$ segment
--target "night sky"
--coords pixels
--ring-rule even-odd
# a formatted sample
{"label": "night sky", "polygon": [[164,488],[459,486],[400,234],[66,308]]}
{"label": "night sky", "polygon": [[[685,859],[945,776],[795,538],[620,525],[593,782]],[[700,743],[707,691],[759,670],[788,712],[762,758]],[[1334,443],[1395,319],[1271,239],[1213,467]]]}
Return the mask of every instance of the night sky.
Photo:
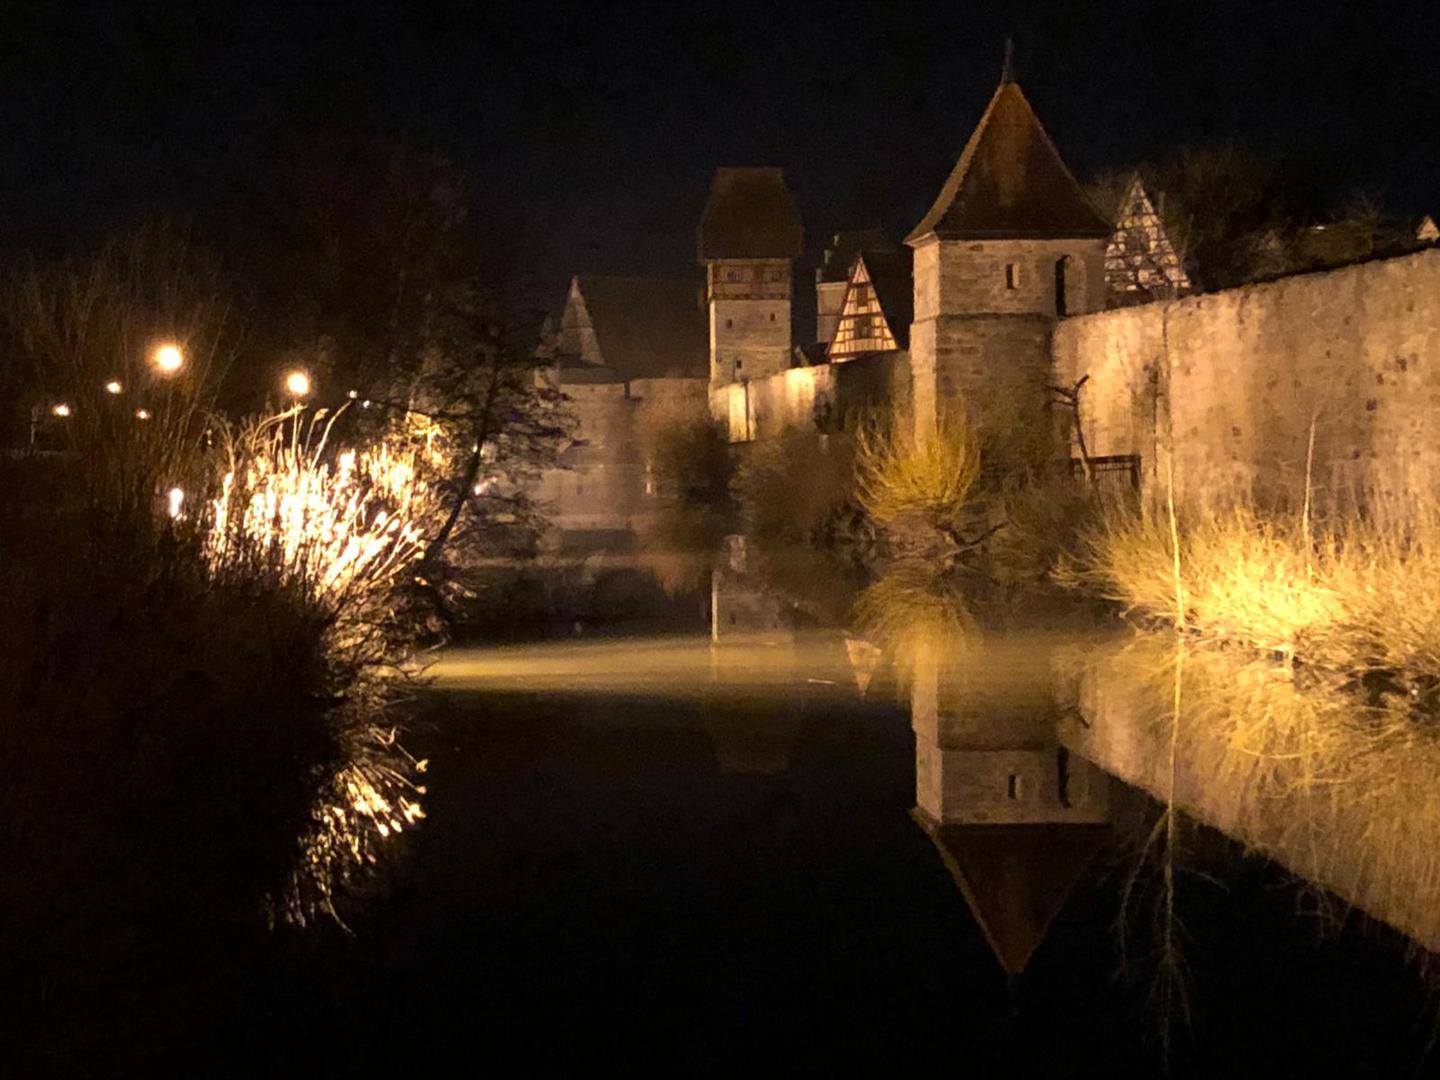
{"label": "night sky", "polygon": [[1337,202],[1363,187],[1399,214],[1440,211],[1440,35],[1422,4],[1105,3],[888,5],[693,5],[396,3],[349,3],[7,3],[0,14],[0,111],[5,149],[0,175],[0,245],[59,246],[150,210],[189,212],[221,233],[242,231],[286,198],[290,164],[327,136],[403,138],[452,156],[470,176],[476,215],[508,236],[531,271],[557,294],[572,271],[658,273],[692,264],[694,228],[713,168],[724,163],[782,165],[799,198],[812,254],[834,229],[883,223],[897,238],[920,218],[997,83],[1005,37],[1014,36],[1018,77],[1076,173],[1158,157],[1183,143],[1227,138],[1284,156]]}

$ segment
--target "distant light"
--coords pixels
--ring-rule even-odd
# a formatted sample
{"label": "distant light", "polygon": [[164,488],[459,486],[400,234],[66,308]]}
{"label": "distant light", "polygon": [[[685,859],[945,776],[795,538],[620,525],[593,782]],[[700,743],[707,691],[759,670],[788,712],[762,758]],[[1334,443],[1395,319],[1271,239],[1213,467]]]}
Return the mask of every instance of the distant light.
{"label": "distant light", "polygon": [[167,494],[168,506],[168,516],[173,519],[178,519],[181,513],[181,509],[184,499],[184,493],[181,488],[176,487],[169,490]]}
{"label": "distant light", "polygon": [[309,395],[311,391],[311,379],[305,371],[296,369],[287,373],[284,383],[286,390],[294,397],[304,397]]}
{"label": "distant light", "polygon": [[371,401],[367,399],[367,400],[362,401],[362,408],[367,409],[371,407]]}
{"label": "distant light", "polygon": [[156,369],[163,374],[173,374],[183,367],[185,360],[184,354],[179,346],[173,343],[166,343],[157,347],[152,354],[152,361]]}
{"label": "distant light", "polygon": [[358,398],[358,391],[354,389],[348,390],[348,395],[349,399],[353,400]]}
{"label": "distant light", "polygon": [[106,392],[112,395],[119,395],[123,390],[122,384],[117,380],[112,380],[103,385]]}
{"label": "distant light", "polygon": [[71,407],[65,403],[59,403],[51,407],[51,413],[55,416],[61,418],[67,418],[71,416],[72,412]]}
{"label": "distant light", "polygon": [[135,413],[136,418],[143,421],[151,419],[151,413],[146,408],[138,408]]}

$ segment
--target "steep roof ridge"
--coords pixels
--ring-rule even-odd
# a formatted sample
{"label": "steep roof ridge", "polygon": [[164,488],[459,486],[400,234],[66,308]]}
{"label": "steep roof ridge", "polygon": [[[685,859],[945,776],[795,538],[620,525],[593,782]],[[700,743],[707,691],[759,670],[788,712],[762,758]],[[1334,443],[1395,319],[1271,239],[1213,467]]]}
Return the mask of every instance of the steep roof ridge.
{"label": "steep roof ridge", "polygon": [[[977,155],[989,132],[1001,103],[1010,95],[1021,110],[1020,117],[1029,130],[1030,137],[1038,140],[1093,221],[1085,223],[1082,228],[1065,231],[1057,235],[1103,236],[1109,233],[1109,225],[1086,202],[1081,188],[1007,65],[1007,69],[935,201],[921,221],[904,240],[909,245],[943,230],[945,220],[954,206],[971,174]],[[980,231],[972,227],[961,231],[974,234]],[[995,237],[1007,235],[1004,231],[992,232]]]}
{"label": "steep roof ridge", "polygon": [[704,311],[700,301],[702,284],[698,271],[669,277],[580,274],[574,277],[574,294],[584,309],[604,363],[625,380],[671,376],[700,377],[708,368],[708,333]]}

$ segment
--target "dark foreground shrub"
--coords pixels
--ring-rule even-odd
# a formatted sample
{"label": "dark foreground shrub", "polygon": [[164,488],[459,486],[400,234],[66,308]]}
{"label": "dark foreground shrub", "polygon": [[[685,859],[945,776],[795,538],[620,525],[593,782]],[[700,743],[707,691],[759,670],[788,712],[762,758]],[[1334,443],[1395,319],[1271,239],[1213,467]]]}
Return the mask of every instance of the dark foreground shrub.
{"label": "dark foreground shrub", "polygon": [[[81,462],[26,460],[0,463],[0,822],[0,1062],[45,1075],[92,1068],[99,1061],[155,1061],[239,992],[235,967],[274,945],[274,924],[311,922],[366,880],[378,848],[420,816],[413,763],[396,743],[390,711],[412,636],[393,586],[398,569],[363,580],[336,578],[317,544],[307,548],[307,571],[277,546],[286,537],[238,512],[289,474],[263,471],[224,485],[233,509],[221,529],[216,503],[198,505],[188,523],[153,514],[106,514],[88,499],[71,497]],[[350,480],[330,481],[317,465],[307,475],[310,490],[349,500]],[[325,496],[310,511],[323,521]]]}

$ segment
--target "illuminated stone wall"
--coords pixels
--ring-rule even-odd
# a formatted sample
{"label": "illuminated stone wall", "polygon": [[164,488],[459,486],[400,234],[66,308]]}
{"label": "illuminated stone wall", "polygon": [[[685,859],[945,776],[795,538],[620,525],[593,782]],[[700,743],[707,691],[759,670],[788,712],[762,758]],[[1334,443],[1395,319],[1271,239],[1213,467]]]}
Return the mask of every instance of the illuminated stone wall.
{"label": "illuminated stone wall", "polygon": [[908,354],[900,350],[830,364],[791,368],[767,377],[747,380],[710,389],[711,414],[727,429],[731,443],[773,437],[790,426],[813,427],[819,419],[827,426],[842,422],[849,423],[862,415],[879,412],[909,416],[911,380]]}
{"label": "illuminated stone wall", "polygon": [[707,265],[709,330],[712,385],[723,385],[739,379],[767,376],[788,367],[791,350],[791,265],[788,259],[713,260]]}
{"label": "illuminated stone wall", "polygon": [[1058,309],[1056,262],[1065,258],[1064,309],[1073,313],[1103,308],[1105,293],[1104,240],[1042,240],[944,241],[932,238],[914,248],[914,314],[910,342],[914,383],[914,416],[922,432],[961,401],[965,401],[973,419],[983,423],[1042,408],[1050,370],[1049,337]]}
{"label": "illuminated stone wall", "polygon": [[564,384],[561,388],[569,399],[569,409],[576,422],[572,445],[561,454],[561,468],[547,469],[539,479],[532,495],[545,506],[552,527],[562,532],[633,530],[639,516],[656,510],[650,475],[642,458],[639,426],[648,421],[671,422],[686,415],[705,416],[706,379],[700,378],[659,378],[594,384]]}
{"label": "illuminated stone wall", "polygon": [[1238,488],[1266,498],[1302,499],[1309,441],[1314,427],[1313,479],[1316,490],[1344,494],[1359,485],[1386,492],[1433,492],[1440,477],[1440,251],[1432,250],[1230,290],[1064,320],[1055,331],[1053,347],[1057,379],[1068,384],[1089,374],[1082,396],[1082,419],[1091,454],[1140,453],[1148,481],[1164,476],[1171,446],[1177,491],[1200,499]]}

